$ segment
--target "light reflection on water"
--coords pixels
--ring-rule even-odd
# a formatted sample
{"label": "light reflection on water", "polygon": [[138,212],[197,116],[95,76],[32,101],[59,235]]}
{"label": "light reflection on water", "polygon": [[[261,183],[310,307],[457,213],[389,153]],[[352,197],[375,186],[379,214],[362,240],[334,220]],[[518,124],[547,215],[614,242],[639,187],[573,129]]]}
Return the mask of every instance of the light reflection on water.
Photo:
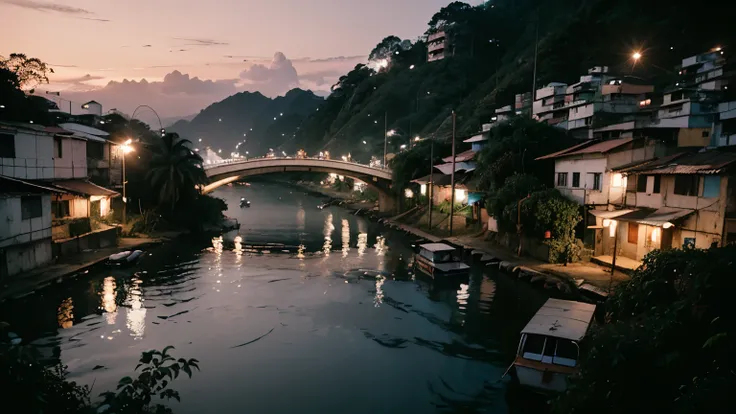
{"label": "light reflection on water", "polygon": [[[382,413],[433,412],[508,412],[503,383],[498,381],[512,359],[518,342],[518,333],[543,300],[515,287],[516,280],[501,282],[485,274],[488,268],[475,266],[473,278],[444,286],[407,273],[412,260],[408,240],[337,208],[307,209],[271,187],[260,194],[247,194],[254,207],[229,212],[243,224],[238,233],[199,241],[175,241],[150,251],[137,267],[128,269],[96,269],[86,277],[50,289],[42,295],[32,295],[0,308],[12,323],[27,330],[22,334],[36,344],[49,344],[57,361],[69,365],[75,381],[103,390],[114,389],[118,379],[131,373],[141,351],[174,345],[176,356],[198,358],[203,369],[191,379],[176,380],[175,388],[181,392],[183,404],[172,407],[177,414],[212,412],[232,413],[246,411],[276,413],[378,412]],[[341,224],[341,254],[331,254],[336,219]],[[236,206],[244,189],[228,189]],[[321,204],[304,195],[304,206]]]}

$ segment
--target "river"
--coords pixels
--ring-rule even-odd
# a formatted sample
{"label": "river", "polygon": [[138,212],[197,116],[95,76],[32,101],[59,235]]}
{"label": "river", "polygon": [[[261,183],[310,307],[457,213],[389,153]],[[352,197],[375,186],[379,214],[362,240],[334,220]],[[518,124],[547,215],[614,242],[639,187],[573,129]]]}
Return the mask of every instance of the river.
{"label": "river", "polygon": [[[410,239],[338,207],[319,209],[320,199],[291,188],[269,183],[255,183],[250,187],[223,187],[213,194],[228,201],[227,215],[241,222],[241,230],[212,239],[183,238],[151,249],[136,267],[127,269],[96,268],[88,274],[2,305],[0,314],[25,340],[37,345],[50,362],[60,361],[69,366],[69,378],[84,384],[94,384],[93,394],[114,388],[117,379],[131,374],[142,351],[174,345],[176,357],[198,358],[202,370],[189,379],[181,377],[172,384],[181,394],[183,402],[171,404],[176,413],[401,413],[472,412],[497,413],[539,411],[543,403],[508,390],[508,380],[498,381],[514,357],[520,330],[547,298],[544,293],[481,265],[474,265],[471,278],[439,286],[412,274],[409,264],[412,256]],[[249,199],[253,207],[243,210],[238,207],[240,196]]]}

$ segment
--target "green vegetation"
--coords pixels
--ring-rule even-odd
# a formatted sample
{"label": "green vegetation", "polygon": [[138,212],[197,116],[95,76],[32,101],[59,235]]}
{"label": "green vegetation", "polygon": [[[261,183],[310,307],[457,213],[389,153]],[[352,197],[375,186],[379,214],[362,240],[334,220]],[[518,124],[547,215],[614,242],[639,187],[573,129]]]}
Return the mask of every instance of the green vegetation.
{"label": "green vegetation", "polygon": [[177,360],[168,353],[174,348],[169,346],[160,351],[154,350],[143,352],[135,370],[138,374],[137,378],[125,377],[120,380],[116,391],[101,392],[102,401],[92,401],[92,388],[68,380],[66,366],[59,365],[49,368],[44,365],[36,348],[30,345],[24,345],[21,338],[9,330],[9,324],[0,323],[0,381],[3,385],[3,393],[24,408],[23,413],[53,413],[64,414],[95,413],[124,414],[155,413],[159,414],[172,413],[170,408],[160,403],[152,402],[154,398],[162,400],[180,399],[178,392],[168,387],[182,372],[191,377],[194,369],[199,369],[197,360],[180,358]]}
{"label": "green vegetation", "polygon": [[568,414],[596,412],[601,414],[635,412],[690,413],[725,412],[736,400],[732,391],[736,384],[734,350],[736,346],[736,311],[732,305],[736,270],[736,245],[721,248],[654,251],[645,257],[643,266],[633,274],[631,281],[618,287],[606,305],[606,324],[593,329],[592,334],[582,345],[581,375],[572,381],[567,393],[560,396],[553,406],[555,412]]}

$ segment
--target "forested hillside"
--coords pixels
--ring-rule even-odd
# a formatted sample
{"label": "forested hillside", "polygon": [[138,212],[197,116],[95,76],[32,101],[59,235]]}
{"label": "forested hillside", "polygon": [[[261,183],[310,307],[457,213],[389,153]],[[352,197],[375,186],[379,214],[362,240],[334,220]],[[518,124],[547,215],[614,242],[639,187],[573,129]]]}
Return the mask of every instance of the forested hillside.
{"label": "forested hillside", "polygon": [[[354,158],[365,161],[372,155],[383,155],[384,116],[389,130],[397,130],[389,145],[389,151],[395,151],[415,136],[445,139],[451,135],[451,111],[456,110],[459,136],[471,134],[492,116],[494,109],[512,103],[515,94],[531,91],[535,44],[538,32],[537,89],[552,81],[573,82],[591,66],[608,65],[611,71],[643,77],[660,86],[667,84],[677,75],[672,68],[683,58],[732,41],[731,13],[718,13],[720,3],[673,0],[554,0],[498,0],[474,7],[457,1],[440,10],[428,23],[427,35],[443,26],[454,38],[454,56],[435,62],[426,62],[426,45],[422,40],[412,44],[392,36],[388,37],[375,48],[367,65],[360,65],[341,78],[323,104],[302,123],[294,138],[283,145],[289,151],[304,147],[309,153],[327,148],[335,153],[351,152]],[[630,57],[634,50],[642,50],[643,58],[634,68]],[[385,58],[387,66],[380,65]]]}

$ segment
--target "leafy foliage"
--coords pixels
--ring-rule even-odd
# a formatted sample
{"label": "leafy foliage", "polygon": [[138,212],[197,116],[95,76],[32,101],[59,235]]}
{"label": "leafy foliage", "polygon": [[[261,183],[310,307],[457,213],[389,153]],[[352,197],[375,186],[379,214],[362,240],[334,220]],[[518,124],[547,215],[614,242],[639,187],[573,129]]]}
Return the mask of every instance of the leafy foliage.
{"label": "leafy foliage", "polygon": [[101,394],[103,401],[93,403],[90,399],[91,389],[87,386],[82,386],[66,378],[68,374],[66,366],[61,365],[46,367],[41,361],[41,356],[35,347],[22,344],[21,338],[9,330],[8,323],[0,322],[0,381],[3,385],[3,395],[11,397],[18,406],[23,406],[23,413],[57,413],[61,414],[96,413],[122,414],[157,413],[172,413],[171,409],[160,403],[153,403],[154,397],[163,400],[175,399],[179,401],[179,394],[168,386],[183,372],[191,378],[194,369],[199,370],[198,361],[194,359],[174,358],[168,352],[174,348],[169,346],[160,351],[154,350],[143,352],[136,370],[141,372],[137,378],[125,377],[120,380],[116,392],[105,392]]}
{"label": "leafy foliage", "polygon": [[167,205],[173,210],[177,203],[181,200],[187,201],[196,198],[197,194],[196,186],[206,182],[206,176],[202,165],[203,161],[201,157],[190,149],[191,142],[181,138],[175,133],[168,133],[158,141],[159,146],[152,159],[149,173],[147,177],[150,181],[151,185],[158,194],[158,201],[162,206]]}
{"label": "leafy foliage", "polygon": [[49,83],[48,74],[53,73],[55,71],[44,62],[37,58],[31,58],[24,54],[20,53],[11,53],[8,58],[0,56],[0,69],[5,69],[15,74],[17,80],[16,86],[21,89],[29,89],[31,90],[40,84]]}
{"label": "leafy foliage", "polygon": [[533,223],[535,229],[541,233],[540,227],[551,231],[553,237],[546,242],[550,248],[550,263],[569,263],[579,259],[581,248],[577,241],[575,232],[577,225],[583,220],[580,211],[580,205],[564,197],[556,190],[547,190],[532,194],[528,204],[522,207],[522,213],[526,206],[533,210],[532,221],[527,214],[522,214],[527,226]]}
{"label": "leafy foliage", "polygon": [[618,287],[607,305],[607,324],[594,329],[592,336],[583,344],[580,376],[572,381],[568,390],[554,405],[555,413],[579,413],[664,412],[673,413],[718,412],[736,403],[732,389],[736,385],[734,351],[736,347],[736,311],[732,305],[732,294],[736,285],[735,245],[721,248],[654,251],[645,257],[643,266],[633,274],[631,281]]}
{"label": "leafy foliage", "polygon": [[114,414],[137,413],[172,413],[171,409],[161,404],[151,404],[153,398],[159,398],[163,400],[180,399],[179,393],[172,389],[168,388],[169,383],[176,379],[181,373],[185,373],[191,379],[193,369],[199,370],[198,361],[194,359],[175,358],[168,353],[175,347],[167,346],[162,351],[152,350],[143,352],[140,361],[135,370],[139,373],[137,378],[125,377],[119,380],[116,392],[109,391],[101,394],[104,400],[97,412]]}

